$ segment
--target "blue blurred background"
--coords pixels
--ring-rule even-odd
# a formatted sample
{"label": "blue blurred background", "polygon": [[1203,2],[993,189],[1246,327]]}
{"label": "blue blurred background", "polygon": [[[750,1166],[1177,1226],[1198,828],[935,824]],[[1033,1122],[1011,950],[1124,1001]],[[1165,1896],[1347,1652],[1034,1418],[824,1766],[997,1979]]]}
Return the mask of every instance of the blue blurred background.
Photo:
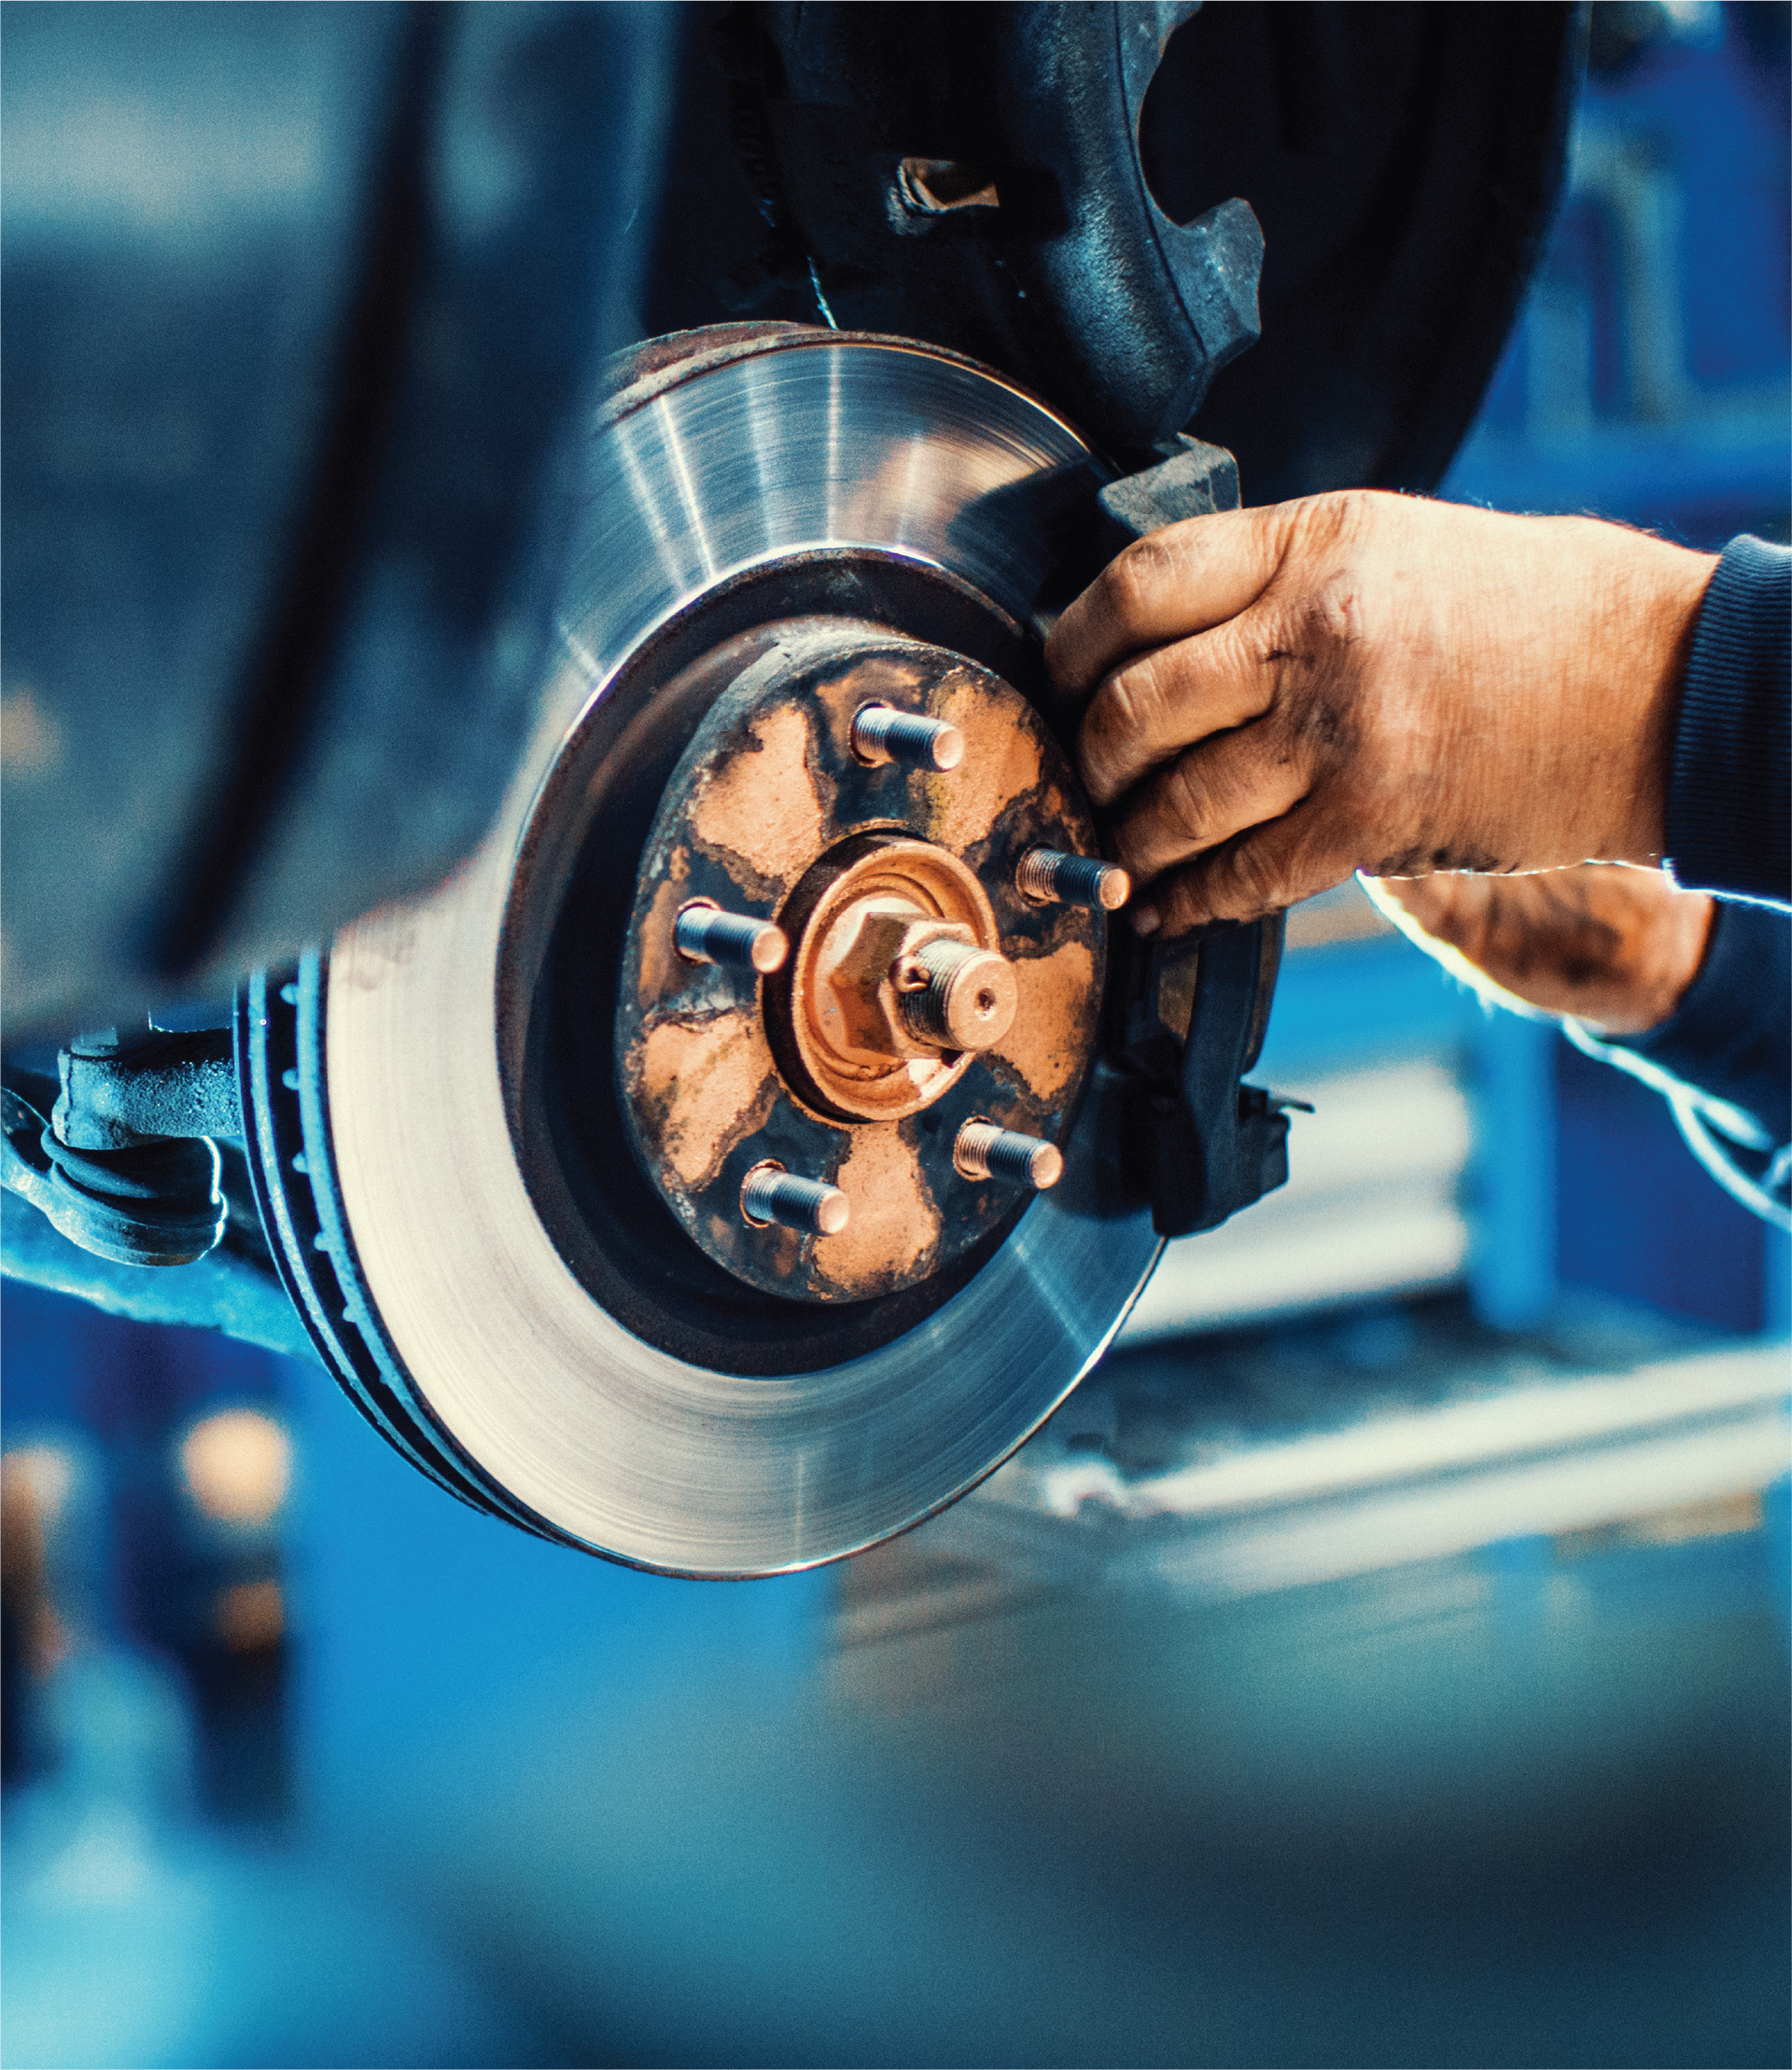
{"label": "blue blurred background", "polygon": [[[1788,1248],[1705,1177],[1654,1096],[1532,1023],[1487,1014],[1345,889],[1298,911],[1261,1077],[1316,1104],[1295,1136],[1291,1186],[1219,1234],[1174,1247],[1111,1361],[986,1489],[918,1532],[836,1571],[742,1587],[678,1584],[574,1558],[459,1508],[388,1453],[316,1369],[192,1332],[140,1328],[7,1281],[3,1297],[7,1567],[3,2054],[14,2064],[581,2063],[606,2062],[1783,2063],[1788,2060]],[[1602,10],[1567,205],[1549,261],[1444,494],[1518,511],[1596,511],[1713,548],[1741,530],[1788,538],[1788,9],[1687,4]]]}

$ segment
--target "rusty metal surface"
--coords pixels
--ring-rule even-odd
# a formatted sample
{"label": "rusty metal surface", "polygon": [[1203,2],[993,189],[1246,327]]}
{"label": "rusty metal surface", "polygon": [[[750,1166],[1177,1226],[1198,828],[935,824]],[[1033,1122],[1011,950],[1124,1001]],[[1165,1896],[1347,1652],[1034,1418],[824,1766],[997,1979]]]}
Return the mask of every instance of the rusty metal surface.
{"label": "rusty metal surface", "polygon": [[[604,973],[560,924],[584,867],[594,865],[591,924],[615,929],[607,1015],[567,994],[578,1095],[616,1109],[610,1044],[622,935],[641,849],[618,840],[652,724],[679,701],[677,672],[718,642],[792,609],[712,625],[766,586],[806,589],[800,609],[873,618],[900,631],[961,622],[946,643],[1024,683],[1029,625],[1064,538],[1107,472],[1063,420],[1007,383],[914,344],[805,333],[666,386],[594,431],[584,516],[569,551],[560,665],[543,684],[534,744],[490,839],[456,879],[427,901],[360,921],[330,949],[320,1096],[306,1112],[306,1156],[329,1162],[337,1255],[349,1255],[389,1395],[534,1529],[659,1570],[739,1576],[834,1559],[920,1519],[979,1480],[1029,1434],[1098,1358],[1155,1259],[1158,1239],[1116,1168],[1121,1083],[1099,1061],[1065,1134],[1062,1182],[1016,1207],[987,1256],[976,1248],[918,1288],[872,1300],[799,1303],[758,1294],[691,1245],[642,1177],[621,1135],[570,1143],[535,1091],[553,986]],[[656,763],[642,834],[665,782]],[[701,619],[701,648],[679,645]]]}
{"label": "rusty metal surface", "polygon": [[[1094,1052],[1105,958],[1104,918],[1086,908],[1026,900],[1015,882],[1022,858],[1040,846],[1093,854],[1094,828],[1064,754],[1024,696],[964,657],[865,622],[813,618],[786,623],[749,663],[729,644],[715,658],[722,688],[674,774],[647,844],[627,938],[615,1031],[619,1086],[641,1167],[692,1238],[733,1274],[774,1294],[818,1300],[859,1299],[919,1283],[989,1233],[1015,1204],[1011,1186],[967,1178],[952,1157],[958,1127],[973,1114],[1027,1136],[1054,1141],[1074,1106]],[[1006,958],[1015,996],[1005,1034],[979,1053],[925,1041],[895,1009],[888,975],[908,951],[948,937]],[[793,954],[774,976],[693,963],[675,949],[676,916],[694,899],[783,926]],[[765,1160],[842,1189],[852,1208],[846,1228],[828,1236],[748,1223],[737,1206],[746,1170]],[[945,721],[962,733],[966,753],[949,772],[866,761],[853,749],[854,716],[874,702]]]}

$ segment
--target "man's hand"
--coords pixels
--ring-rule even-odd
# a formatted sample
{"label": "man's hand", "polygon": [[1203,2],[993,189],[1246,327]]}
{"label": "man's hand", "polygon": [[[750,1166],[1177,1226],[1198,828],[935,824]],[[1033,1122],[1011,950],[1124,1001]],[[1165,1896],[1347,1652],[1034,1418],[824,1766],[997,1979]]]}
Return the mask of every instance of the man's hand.
{"label": "man's hand", "polygon": [[1508,878],[1448,874],[1365,885],[1376,903],[1420,946],[1473,983],[1551,1014],[1575,1016],[1612,1035],[1638,1035],[1660,1024],[1675,1010],[1699,972],[1708,944],[1715,906],[1704,893],[1682,891],[1660,871],[1593,865]]}
{"label": "man's hand", "polygon": [[1141,887],[1133,924],[1173,933],[1213,917],[1253,917],[1332,886],[1358,870],[1379,876],[1545,870],[1590,859],[1651,864],[1662,856],[1666,788],[1680,684],[1695,619],[1716,559],[1594,520],[1514,517],[1392,495],[1344,491],[1280,506],[1194,518],[1133,544],[1065,612],[1046,647],[1047,666],[1061,692],[1085,703],[1078,755],[1094,802],[1112,810],[1114,850]]}

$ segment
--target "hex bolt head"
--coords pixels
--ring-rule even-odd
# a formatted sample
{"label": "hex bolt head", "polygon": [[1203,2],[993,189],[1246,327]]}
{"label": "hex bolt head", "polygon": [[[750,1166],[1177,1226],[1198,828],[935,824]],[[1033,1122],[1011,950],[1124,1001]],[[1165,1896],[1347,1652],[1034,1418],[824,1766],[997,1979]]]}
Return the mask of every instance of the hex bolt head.
{"label": "hex bolt head", "polygon": [[850,745],[856,759],[874,767],[894,762],[944,774],[959,767],[966,749],[963,734],[956,725],[872,703],[856,713],[850,730]]}
{"label": "hex bolt head", "polygon": [[1125,906],[1132,889],[1128,874],[1122,868],[1096,858],[1036,847],[1025,853],[1016,870],[1016,886],[1023,897],[1035,903],[1067,903],[1110,912]]}
{"label": "hex bolt head", "polygon": [[984,1052],[1001,1042],[1011,1027],[1018,1005],[1018,985],[1013,967],[1001,954],[949,938],[926,942],[918,950],[899,959],[891,973],[904,1023],[912,1039],[953,1051]]}
{"label": "hex bolt head", "polygon": [[675,942],[679,954],[688,961],[730,966],[766,975],[780,970],[789,956],[789,942],[782,930],[774,923],[725,912],[707,900],[693,901],[679,911],[675,925]]}
{"label": "hex bolt head", "polygon": [[1063,1155],[1051,1141],[1002,1128],[978,1116],[962,1124],[954,1144],[954,1164],[960,1175],[974,1181],[997,1179],[1043,1191],[1056,1184],[1063,1170]]}
{"label": "hex bolt head", "polygon": [[847,1227],[851,1206],[845,1193],[831,1184],[790,1173],[774,1161],[767,1160],[751,1168],[743,1182],[740,1205],[743,1220],[755,1228],[775,1224],[810,1235],[835,1236]]}

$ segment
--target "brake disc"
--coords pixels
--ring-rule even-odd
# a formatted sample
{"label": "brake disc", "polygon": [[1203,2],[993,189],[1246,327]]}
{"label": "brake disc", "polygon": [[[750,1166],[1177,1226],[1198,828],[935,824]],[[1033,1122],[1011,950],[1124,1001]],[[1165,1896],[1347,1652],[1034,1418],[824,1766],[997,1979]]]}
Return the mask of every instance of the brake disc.
{"label": "brake disc", "polygon": [[287,1283],[328,1362],[386,1435],[445,1487],[534,1531],[656,1570],[730,1576],[773,1572],[846,1555],[917,1521],[985,1476],[1039,1425],[1100,1354],[1155,1260],[1160,1239],[1117,1170],[1121,1080],[1096,1056],[1106,930],[1089,811],[1047,718],[1033,620],[1071,511],[1086,510],[1111,472],[1064,420],[1008,382],[944,351],[878,337],[747,327],[662,342],[635,353],[596,420],[561,611],[561,650],[523,766],[481,851],[432,898],[362,920],[287,980],[258,980],[239,1031],[261,1204]]}

